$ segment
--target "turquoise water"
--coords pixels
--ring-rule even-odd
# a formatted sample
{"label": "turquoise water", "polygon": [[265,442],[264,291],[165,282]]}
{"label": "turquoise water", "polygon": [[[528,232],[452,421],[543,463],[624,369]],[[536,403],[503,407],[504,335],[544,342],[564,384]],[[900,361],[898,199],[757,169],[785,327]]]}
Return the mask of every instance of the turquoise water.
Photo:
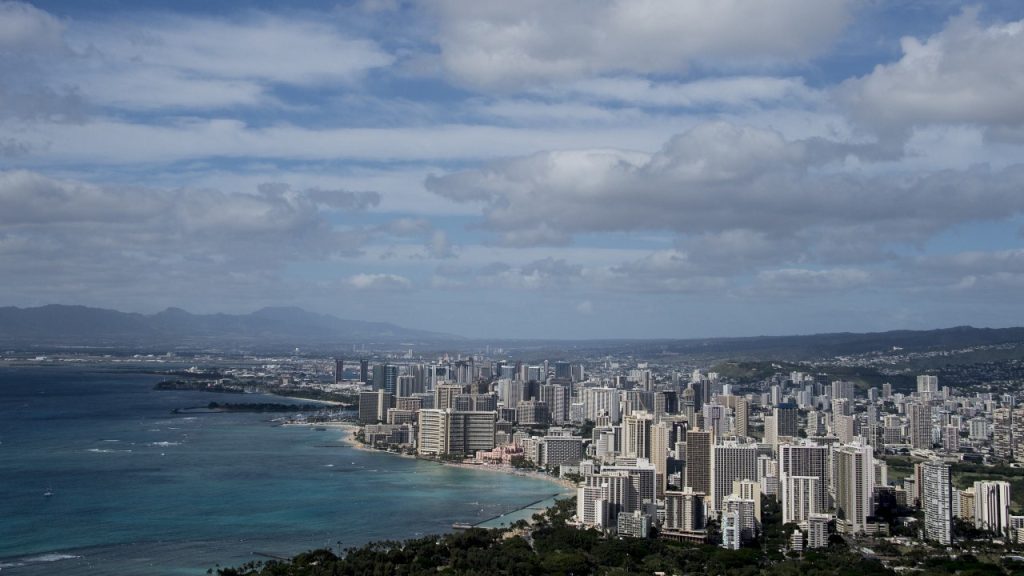
{"label": "turquoise water", "polygon": [[[171,409],[202,406],[211,401],[240,401],[237,395],[151,390],[158,378],[141,374],[61,367],[0,368],[0,572],[6,574],[202,574],[215,565],[234,565],[271,556],[288,556],[317,546],[341,550],[375,540],[401,539],[448,531],[453,523],[478,523],[560,492],[558,485],[540,480],[454,468],[345,446],[340,442],[343,430],[276,426],[267,414],[171,414]],[[244,401],[265,401],[267,397],[245,396]]]}

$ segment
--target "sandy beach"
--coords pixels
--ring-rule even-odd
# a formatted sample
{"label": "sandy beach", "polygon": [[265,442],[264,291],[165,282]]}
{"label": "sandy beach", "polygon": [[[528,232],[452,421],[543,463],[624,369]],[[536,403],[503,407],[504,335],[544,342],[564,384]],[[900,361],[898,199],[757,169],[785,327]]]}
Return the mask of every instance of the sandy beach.
{"label": "sandy beach", "polygon": [[[345,428],[347,433],[340,440],[358,450],[378,452],[406,458],[415,458],[441,465],[477,471],[507,474],[547,481],[557,484],[562,487],[567,494],[574,494],[578,484],[567,479],[555,477],[541,472],[518,469],[510,466],[502,466],[490,464],[476,464],[456,462],[444,462],[402,453],[373,449],[356,440],[355,433],[359,430],[360,426],[350,423],[329,423],[330,427]],[[324,426],[324,424],[317,424],[317,426]]]}

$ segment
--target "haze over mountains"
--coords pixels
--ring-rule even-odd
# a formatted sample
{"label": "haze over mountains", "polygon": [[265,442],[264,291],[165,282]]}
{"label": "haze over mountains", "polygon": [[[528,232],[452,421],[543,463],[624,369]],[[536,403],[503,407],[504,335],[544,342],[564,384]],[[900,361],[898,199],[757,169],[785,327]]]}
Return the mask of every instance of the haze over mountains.
{"label": "haze over mountains", "polygon": [[0,344],[8,346],[109,346],[130,347],[237,346],[280,347],[381,342],[396,343],[403,342],[452,340],[458,337],[440,333],[408,329],[387,323],[340,319],[334,316],[312,313],[299,308],[281,307],[264,308],[248,314],[192,314],[179,308],[172,308],[150,315],[81,306],[48,305],[35,308],[0,307]]}
{"label": "haze over mountains", "polygon": [[[299,346],[317,350],[332,350],[341,345],[425,346],[453,349],[476,345],[475,341],[451,334],[406,328],[388,323],[344,319],[291,307],[264,308],[248,314],[193,314],[176,307],[150,315],[81,306],[48,305],[34,308],[0,307],[0,346],[18,348],[80,347],[144,349],[225,348],[283,351]],[[576,341],[547,339],[540,333],[535,340],[512,340],[496,334],[486,342],[523,352],[531,349],[549,354],[624,351],[720,358],[799,360],[902,349],[908,351],[948,350],[966,347],[1024,343],[1024,328],[978,328],[962,326],[932,330],[901,330],[873,333],[836,333],[805,335],[691,339],[659,339],[645,340],[611,339]]]}

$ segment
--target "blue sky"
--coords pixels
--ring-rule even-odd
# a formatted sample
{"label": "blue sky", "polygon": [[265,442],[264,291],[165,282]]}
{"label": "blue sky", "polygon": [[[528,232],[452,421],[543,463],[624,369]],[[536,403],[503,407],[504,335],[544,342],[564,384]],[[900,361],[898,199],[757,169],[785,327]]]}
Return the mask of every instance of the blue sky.
{"label": "blue sky", "polygon": [[466,2],[156,2],[0,2],[0,305],[83,304],[149,313],[174,305],[195,312],[246,312],[265,306],[300,306],[314,311],[480,337],[575,338],[728,336],[1024,324],[1024,64],[1024,4],[1013,2],[799,0],[722,2],[709,0]]}

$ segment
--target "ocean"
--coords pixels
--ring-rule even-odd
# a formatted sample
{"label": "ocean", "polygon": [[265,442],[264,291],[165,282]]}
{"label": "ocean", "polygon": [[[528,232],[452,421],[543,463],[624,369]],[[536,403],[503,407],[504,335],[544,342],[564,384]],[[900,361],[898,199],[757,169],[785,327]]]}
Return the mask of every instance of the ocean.
{"label": "ocean", "polygon": [[453,523],[478,523],[503,514],[518,518],[517,510],[564,491],[552,482],[490,472],[468,470],[353,448],[342,443],[343,430],[278,425],[271,420],[280,414],[226,413],[172,414],[175,408],[202,407],[211,402],[287,402],[278,397],[153,390],[160,377],[107,366],[0,367],[0,574],[204,574],[211,568],[292,555],[318,546],[340,550],[372,541],[405,539],[450,531]]}

